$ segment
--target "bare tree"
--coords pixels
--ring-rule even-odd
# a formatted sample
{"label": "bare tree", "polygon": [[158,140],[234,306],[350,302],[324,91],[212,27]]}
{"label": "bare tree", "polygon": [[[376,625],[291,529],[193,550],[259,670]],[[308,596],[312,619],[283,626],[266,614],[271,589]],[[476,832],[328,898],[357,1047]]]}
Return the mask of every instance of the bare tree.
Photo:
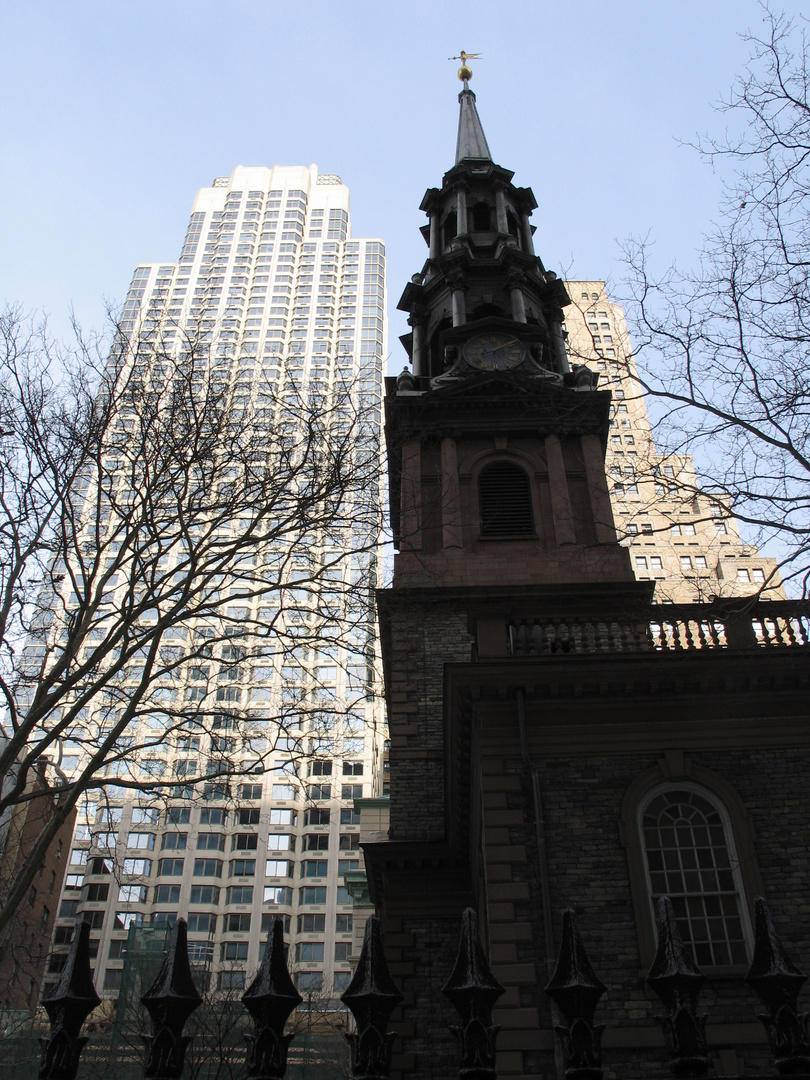
{"label": "bare tree", "polygon": [[[315,725],[329,707],[316,692],[279,694],[277,674],[291,676],[311,660],[312,651],[360,671],[368,657],[368,606],[380,520],[380,474],[376,427],[363,412],[355,382],[338,380],[328,392],[308,394],[290,377],[282,394],[257,383],[249,388],[233,360],[192,330],[169,347],[151,337],[133,341],[114,327],[112,345],[80,338],[74,349],[56,348],[44,328],[10,310],[0,320],[0,689],[4,706],[0,755],[0,813],[39,794],[28,782],[31,771],[47,763],[51,793],[63,794],[13,880],[1,882],[0,936],[27,891],[52,838],[83,794],[133,791],[156,797],[233,794],[232,777],[263,771],[266,756],[304,711]],[[362,677],[355,696],[363,698],[368,689]]]}
{"label": "bare tree", "polygon": [[657,273],[648,241],[631,241],[624,251],[631,289],[626,308],[636,347],[637,382],[653,405],[656,441],[661,454],[694,454],[698,471],[696,488],[748,526],[751,538],[761,545],[771,540],[782,565],[782,577],[806,596],[810,579],[810,384],[808,377],[810,326],[810,64],[805,28],[763,5],[764,33],[745,35],[753,48],[749,64],[719,108],[730,128],[723,137],[700,139],[695,148],[725,176],[725,192],[716,222],[706,237],[696,268]]}

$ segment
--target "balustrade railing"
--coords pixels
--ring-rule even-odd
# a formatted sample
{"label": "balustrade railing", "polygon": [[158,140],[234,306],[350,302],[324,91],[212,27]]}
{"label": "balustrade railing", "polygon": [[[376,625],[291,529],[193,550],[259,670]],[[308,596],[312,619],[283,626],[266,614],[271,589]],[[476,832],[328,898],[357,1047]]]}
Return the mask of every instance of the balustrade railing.
{"label": "balustrade railing", "polygon": [[579,614],[513,618],[505,623],[505,654],[518,657],[539,656],[596,655],[605,653],[678,652],[698,650],[779,649],[810,646],[810,601],[758,601],[745,604],[738,600],[733,606],[730,602],[652,605],[643,612],[625,615],[597,611],[584,615]]}

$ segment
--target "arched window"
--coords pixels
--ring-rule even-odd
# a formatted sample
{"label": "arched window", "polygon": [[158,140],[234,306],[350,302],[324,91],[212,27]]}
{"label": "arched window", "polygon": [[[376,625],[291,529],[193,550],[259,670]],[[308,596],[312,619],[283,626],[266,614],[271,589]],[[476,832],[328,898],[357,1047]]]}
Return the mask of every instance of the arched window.
{"label": "arched window", "polygon": [[749,931],[742,901],[742,886],[733,839],[726,812],[711,793],[692,784],[680,783],[654,789],[639,807],[639,824],[647,876],[650,902],[653,909],[661,894],[671,898],[681,935],[700,966],[744,965],[747,961],[746,943]]}
{"label": "arched window", "polygon": [[499,461],[486,466],[481,470],[478,480],[481,533],[484,537],[534,536],[534,527],[529,479],[525,471],[511,462]]}
{"label": "arched window", "polygon": [[479,202],[474,205],[472,209],[473,231],[482,232],[490,231],[491,227],[491,211],[489,206],[483,202]]}

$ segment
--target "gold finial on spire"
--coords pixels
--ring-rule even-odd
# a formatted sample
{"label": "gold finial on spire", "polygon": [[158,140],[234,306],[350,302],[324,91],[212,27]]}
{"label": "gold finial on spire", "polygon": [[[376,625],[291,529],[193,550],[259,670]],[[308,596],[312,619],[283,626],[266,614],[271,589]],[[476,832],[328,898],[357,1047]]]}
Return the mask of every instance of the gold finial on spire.
{"label": "gold finial on spire", "polygon": [[474,53],[466,53],[463,49],[459,56],[447,58],[451,60],[461,60],[462,64],[457,73],[459,80],[466,83],[472,78],[473,72],[467,64],[467,60],[481,58],[482,54]]}

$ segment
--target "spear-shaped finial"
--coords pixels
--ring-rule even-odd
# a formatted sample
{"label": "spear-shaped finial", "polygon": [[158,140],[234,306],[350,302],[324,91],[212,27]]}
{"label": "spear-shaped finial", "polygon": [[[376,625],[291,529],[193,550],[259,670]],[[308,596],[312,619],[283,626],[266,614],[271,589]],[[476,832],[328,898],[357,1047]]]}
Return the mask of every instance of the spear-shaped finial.
{"label": "spear-shaped finial", "polygon": [[765,1028],[774,1056],[779,1075],[786,1075],[810,1072],[810,1039],[807,1028],[807,1015],[798,1012],[798,997],[806,978],[788,957],[777,934],[766,901],[761,897],[755,897],[754,902],[756,935],[753,961],[745,980],[755,991],[768,1009],[768,1014],[758,1016]]}
{"label": "spear-shaped finial", "polygon": [[492,1024],[492,1010],[496,1001],[505,991],[492,972],[481,943],[476,912],[468,907],[462,914],[462,930],[458,954],[452,974],[443,989],[443,994],[450,1000],[460,1017],[461,1024],[451,1028],[457,1038],[461,1055],[460,1076],[467,1080],[495,1080],[496,1039],[500,1028]]}
{"label": "spear-shaped finial", "polygon": [[697,1013],[698,995],[705,978],[698,968],[679,931],[670,897],[660,896],[657,905],[658,948],[646,981],[662,1001],[666,1009],[666,1016],[659,1017],[670,1053],[670,1069],[675,1077],[705,1077],[709,1066],[705,1033],[706,1015]]}
{"label": "spear-shaped finial", "polygon": [[565,1024],[556,1026],[555,1030],[562,1046],[567,1080],[601,1080],[603,1073],[601,1066],[601,1041],[604,1025],[595,1023],[595,1009],[607,989],[592,968],[576,925],[575,913],[571,908],[564,910],[561,944],[556,966],[551,979],[545,988],[545,993],[553,1000],[565,1017]]}
{"label": "spear-shaped finial", "polygon": [[271,922],[265,954],[255,979],[242,997],[242,1001],[252,1017],[255,1025],[255,1034],[247,1035],[248,1051],[246,1074],[247,1080],[279,1080],[286,1074],[287,1052],[292,1035],[284,1033],[284,1026],[290,1014],[302,1000],[290,977],[284,952],[283,919],[276,916]]}
{"label": "spear-shaped finial", "polygon": [[363,947],[354,975],[346,991],[341,995],[341,999],[352,1012],[356,1022],[356,1031],[345,1035],[351,1049],[353,1076],[359,1080],[386,1080],[390,1073],[393,1033],[386,1031],[391,1013],[403,997],[390,975],[383,951],[381,923],[376,916],[369,916],[366,923]]}
{"label": "spear-shaped finial", "polygon": [[144,1038],[148,1049],[144,1072],[145,1080],[179,1080],[182,1074],[186,1048],[192,1037],[183,1035],[183,1026],[202,1001],[192,979],[187,946],[187,924],[182,918],[175,922],[162,966],[155,981],[141,999],[152,1020],[152,1035]]}
{"label": "spear-shaped finial", "polygon": [[90,924],[81,918],[77,922],[72,946],[65,966],[55,987],[42,1001],[51,1022],[51,1036],[41,1037],[42,1055],[39,1073],[41,1080],[74,1080],[78,1069],[80,1054],[88,1038],[79,1034],[86,1017],[100,1002],[92,981],[89,944]]}

